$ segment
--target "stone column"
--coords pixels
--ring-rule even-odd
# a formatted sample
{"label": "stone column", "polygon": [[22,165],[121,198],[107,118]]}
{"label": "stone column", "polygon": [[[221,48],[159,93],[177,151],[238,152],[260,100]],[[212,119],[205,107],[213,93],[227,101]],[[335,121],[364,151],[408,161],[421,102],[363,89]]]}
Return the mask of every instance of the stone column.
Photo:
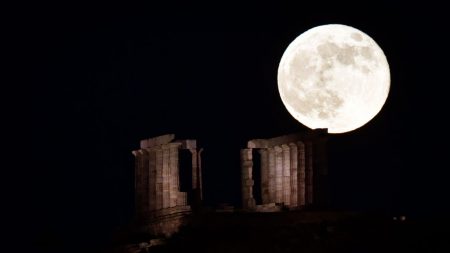
{"label": "stone column", "polygon": [[252,178],[252,169],[253,165],[252,158],[252,149],[241,149],[240,155],[241,157],[241,167],[242,199],[242,203],[243,209],[251,209],[255,207],[255,200],[253,197],[253,186],[254,182]]}
{"label": "stone column", "polygon": [[261,190],[262,204],[265,204],[270,203],[269,186],[269,169],[268,154],[268,150],[266,149],[260,149],[261,150],[259,150],[261,162],[260,160],[261,168]]}
{"label": "stone column", "polygon": [[199,184],[200,200],[204,199],[203,198],[202,189],[202,162],[201,155],[203,151],[203,148],[201,148],[198,153],[198,160],[197,158],[198,166],[198,178]]}
{"label": "stone column", "polygon": [[139,150],[137,151],[132,151],[135,156],[135,202],[136,212],[137,216],[143,216],[148,210],[149,203],[148,184],[148,177],[149,179],[148,170],[148,158],[146,150]]}
{"label": "stone column", "polygon": [[197,154],[197,150],[195,149],[189,149],[192,155],[192,189],[197,189],[198,187],[198,171]]}
{"label": "stone column", "polygon": [[269,180],[268,184],[269,192],[269,199],[270,197],[269,203],[273,203],[276,202],[276,171],[275,152],[274,148],[269,148],[267,149],[268,153],[268,158],[269,176]]}
{"label": "stone column", "polygon": [[155,154],[156,174],[156,199],[155,204],[156,210],[162,209],[163,207],[163,149],[161,148],[155,148]]}
{"label": "stone column", "polygon": [[290,153],[290,170],[291,168],[290,175],[290,179],[291,179],[290,183],[291,191],[291,196],[290,204],[293,208],[294,207],[298,206],[298,184],[297,180],[298,174],[298,160],[297,147],[298,146],[293,143],[289,143]]}
{"label": "stone column", "polygon": [[298,205],[303,207],[306,203],[306,184],[305,178],[306,180],[305,173],[305,166],[306,168],[305,159],[305,147],[303,142],[297,142],[297,148],[298,158],[297,162],[298,168],[297,174],[298,174],[297,182],[298,188]]}
{"label": "stone column", "polygon": [[143,155],[141,156],[143,157],[142,164],[142,172],[141,177],[142,175],[142,192],[143,190],[142,202],[143,210],[144,214],[148,212],[149,210],[149,183],[149,159],[148,152],[145,150],[141,149]]}
{"label": "stone column", "polygon": [[163,179],[162,177],[163,187],[163,208],[166,208],[170,207],[170,180],[171,182],[170,173],[171,175],[170,170],[169,164],[170,160],[170,149],[168,145],[163,145],[162,149],[163,151],[163,164],[162,173]]}
{"label": "stone column", "polygon": [[148,157],[149,157],[148,161],[149,165],[149,182],[148,186],[149,190],[149,210],[153,212],[156,208],[156,153],[154,149],[147,149]]}
{"label": "stone column", "polygon": [[278,146],[274,146],[275,154],[275,202],[278,203],[282,203],[283,201],[283,157],[282,148]]}
{"label": "stone column", "polygon": [[290,182],[290,163],[291,165],[290,156],[290,150],[288,145],[283,144],[282,146],[282,150],[283,176],[283,203],[288,206],[290,205],[290,195],[291,191]]}
{"label": "stone column", "polygon": [[193,149],[189,149],[192,155],[192,189],[191,193],[190,202],[191,207],[195,209],[197,211],[200,206],[200,201],[199,182],[198,161],[198,153],[197,151],[194,147]]}
{"label": "stone column", "polygon": [[175,144],[170,144],[169,157],[170,179],[170,207],[174,207],[177,205],[177,201],[179,189],[179,160],[178,153],[179,145]]}
{"label": "stone column", "polygon": [[306,190],[305,195],[305,201],[307,205],[312,204],[313,202],[313,181],[314,177],[313,172],[313,146],[311,141],[306,141],[305,144],[305,186]]}

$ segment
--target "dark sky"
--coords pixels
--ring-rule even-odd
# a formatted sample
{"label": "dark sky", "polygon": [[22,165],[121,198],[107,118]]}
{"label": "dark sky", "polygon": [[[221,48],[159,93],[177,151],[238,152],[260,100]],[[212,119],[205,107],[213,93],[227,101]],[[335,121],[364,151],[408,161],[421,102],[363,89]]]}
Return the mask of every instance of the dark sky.
{"label": "dark sky", "polygon": [[44,238],[58,237],[63,242],[85,230],[79,241],[95,241],[96,236],[108,234],[114,228],[129,221],[133,208],[133,157],[130,150],[137,149],[140,139],[174,132],[178,138],[195,138],[205,150],[204,187],[207,203],[226,202],[239,204],[239,150],[250,138],[265,138],[307,130],[287,113],[278,94],[276,76],[279,61],[287,45],[304,31],[317,25],[337,23],[353,26],[370,35],[385,52],[391,69],[391,89],[387,102],[379,114],[364,127],[349,133],[329,136],[329,166],[332,177],[333,203],[335,207],[356,210],[371,210],[425,216],[450,211],[448,201],[448,176],[446,138],[447,95],[444,90],[448,84],[448,42],[443,9],[428,3],[393,6],[380,2],[370,4],[365,1],[350,5],[340,3],[303,4],[299,0],[298,4],[241,6],[199,6],[170,4],[165,7],[81,6],[42,6],[20,21],[29,33],[19,46],[26,48],[26,63],[32,70],[26,76],[30,79],[22,91],[27,103],[23,106],[28,113],[20,133],[31,137],[31,153],[26,156],[31,165],[26,168],[26,192],[19,192],[30,201],[19,204],[32,222],[33,232]]}

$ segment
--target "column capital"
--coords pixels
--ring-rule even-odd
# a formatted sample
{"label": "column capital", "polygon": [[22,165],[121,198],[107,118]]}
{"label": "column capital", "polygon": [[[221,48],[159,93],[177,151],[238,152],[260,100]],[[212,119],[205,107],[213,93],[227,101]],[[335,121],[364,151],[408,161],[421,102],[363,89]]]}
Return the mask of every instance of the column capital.
{"label": "column capital", "polygon": [[241,160],[243,159],[246,160],[252,160],[253,158],[252,153],[252,149],[242,149],[240,150]]}
{"label": "column capital", "polygon": [[282,144],[281,147],[283,150],[289,150],[289,146],[286,144]]}
{"label": "column capital", "polygon": [[275,146],[272,148],[276,151],[274,152],[282,152],[282,148],[279,146]]}

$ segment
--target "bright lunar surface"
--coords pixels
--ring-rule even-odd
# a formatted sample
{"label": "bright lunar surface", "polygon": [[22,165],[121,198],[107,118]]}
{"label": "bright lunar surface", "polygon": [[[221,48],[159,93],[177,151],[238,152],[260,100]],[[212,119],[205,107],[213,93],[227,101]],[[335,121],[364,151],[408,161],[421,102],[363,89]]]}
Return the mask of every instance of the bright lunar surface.
{"label": "bright lunar surface", "polygon": [[315,27],[301,34],[288,46],[281,59],[278,70],[278,87],[282,101],[291,115],[300,122],[310,128],[328,128],[328,133],[343,133],[359,128],[368,122],[380,111],[388,96],[390,84],[390,74],[387,60],[383,52],[374,40],[364,33],[352,27],[336,24]]}

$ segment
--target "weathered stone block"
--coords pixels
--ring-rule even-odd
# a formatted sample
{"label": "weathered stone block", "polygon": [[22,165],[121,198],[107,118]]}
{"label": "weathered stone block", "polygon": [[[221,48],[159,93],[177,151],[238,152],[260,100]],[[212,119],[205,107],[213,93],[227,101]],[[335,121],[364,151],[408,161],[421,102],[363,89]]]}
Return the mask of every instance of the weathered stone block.
{"label": "weathered stone block", "polygon": [[142,149],[149,148],[155,146],[166,144],[174,140],[175,136],[174,134],[165,134],[167,135],[163,135],[147,139],[141,140],[140,143],[140,148]]}

